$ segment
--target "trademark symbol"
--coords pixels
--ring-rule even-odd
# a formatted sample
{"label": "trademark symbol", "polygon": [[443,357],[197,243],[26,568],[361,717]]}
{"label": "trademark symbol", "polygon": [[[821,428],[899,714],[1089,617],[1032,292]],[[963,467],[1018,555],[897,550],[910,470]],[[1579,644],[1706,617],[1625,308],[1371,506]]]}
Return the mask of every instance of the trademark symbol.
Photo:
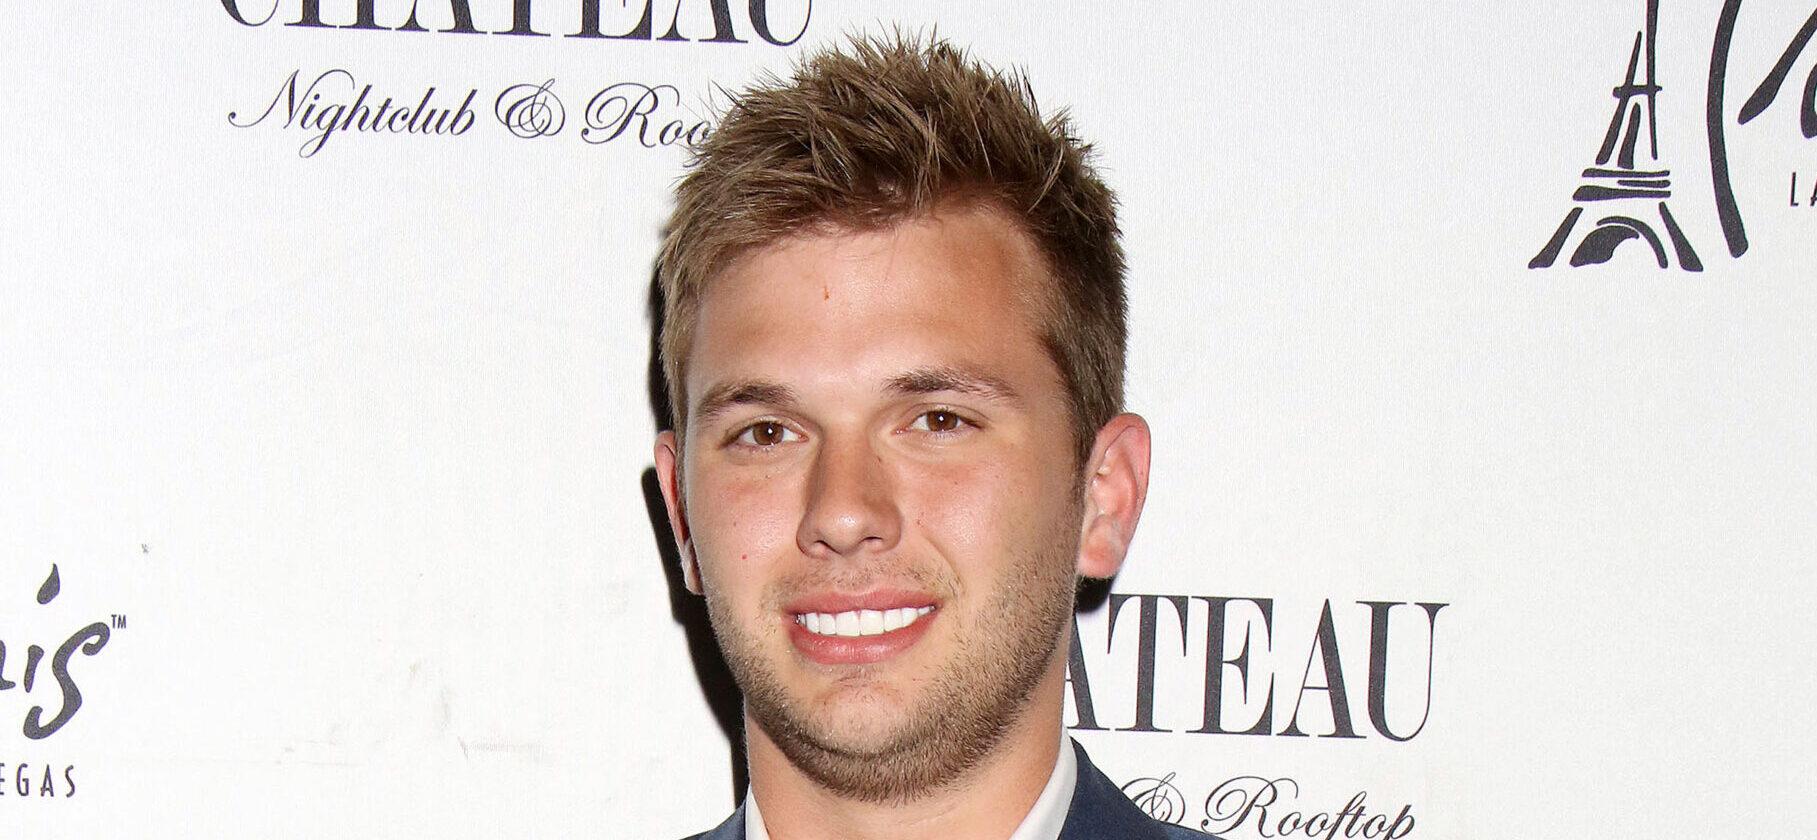
{"label": "trademark symbol", "polygon": [[118,630],[124,630],[127,626],[127,620],[125,614],[111,614],[110,621],[112,628]]}
{"label": "trademark symbol", "polygon": [[149,554],[149,545],[142,543],[140,546],[142,554]]}

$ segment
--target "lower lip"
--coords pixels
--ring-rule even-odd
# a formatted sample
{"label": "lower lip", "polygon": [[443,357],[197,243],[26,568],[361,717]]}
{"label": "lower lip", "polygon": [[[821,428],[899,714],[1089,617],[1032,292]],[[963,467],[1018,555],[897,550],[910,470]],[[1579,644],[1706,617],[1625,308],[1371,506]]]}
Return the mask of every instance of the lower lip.
{"label": "lower lip", "polygon": [[792,643],[803,656],[821,665],[855,665],[872,664],[888,660],[916,644],[940,612],[936,610],[918,618],[911,624],[882,634],[853,637],[820,635],[810,632],[792,616],[786,618]]}

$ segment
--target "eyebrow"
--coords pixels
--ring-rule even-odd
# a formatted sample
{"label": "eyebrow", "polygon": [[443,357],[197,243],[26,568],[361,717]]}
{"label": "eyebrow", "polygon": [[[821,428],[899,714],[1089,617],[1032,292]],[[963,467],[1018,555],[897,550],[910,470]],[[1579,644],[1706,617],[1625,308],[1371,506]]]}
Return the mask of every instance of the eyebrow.
{"label": "eyebrow", "polygon": [[793,390],[783,384],[762,380],[737,380],[718,384],[708,390],[703,396],[695,412],[696,419],[702,424],[709,423],[735,406],[744,405],[766,405],[786,409],[796,404],[797,398]]}
{"label": "eyebrow", "polygon": [[950,391],[971,395],[994,401],[1015,401],[1019,396],[1004,378],[983,371],[951,366],[937,366],[916,369],[891,377],[887,387],[897,394],[916,395]]}
{"label": "eyebrow", "polygon": [[[1018,395],[1005,379],[987,372],[952,366],[933,366],[913,369],[891,377],[885,385],[888,390],[899,395],[920,395],[943,392],[963,393],[998,402],[1016,401]],[[787,410],[799,403],[796,393],[787,386],[773,381],[752,379],[724,382],[709,388],[694,411],[694,416],[701,425],[710,423],[736,406],[761,405]]]}

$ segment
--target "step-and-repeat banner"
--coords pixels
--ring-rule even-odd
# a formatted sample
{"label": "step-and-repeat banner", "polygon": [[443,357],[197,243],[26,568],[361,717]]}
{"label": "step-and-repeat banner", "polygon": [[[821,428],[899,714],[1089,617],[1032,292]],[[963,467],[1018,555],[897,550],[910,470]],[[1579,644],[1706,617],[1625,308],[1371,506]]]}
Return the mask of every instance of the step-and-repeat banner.
{"label": "step-and-repeat banner", "polygon": [[1813,789],[1817,579],[1817,1],[1609,0],[1593,3],[990,3],[959,0],[194,0],[181,3],[6,3],[0,22],[0,834],[29,838],[676,837],[716,824],[740,790],[736,695],[672,564],[653,483],[651,275],[671,186],[731,90],[855,32],[935,31],[994,64],[1025,67],[1045,108],[1068,107],[1121,199],[1133,304],[1130,402],[1155,428],[1153,490],[1128,567],[1078,614],[1065,722],[1108,774],[1153,815],[1227,838],[1737,837],[1795,835]]}

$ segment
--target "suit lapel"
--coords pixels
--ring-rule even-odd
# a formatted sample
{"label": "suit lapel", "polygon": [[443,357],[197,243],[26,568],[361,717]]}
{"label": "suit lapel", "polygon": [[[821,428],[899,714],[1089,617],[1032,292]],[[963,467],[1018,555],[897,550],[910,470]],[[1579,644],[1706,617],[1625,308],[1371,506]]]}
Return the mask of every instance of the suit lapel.
{"label": "suit lapel", "polygon": [[744,808],[742,804],[729,817],[716,828],[688,839],[689,840],[744,840],[745,835]]}
{"label": "suit lapel", "polygon": [[1109,837],[1118,840],[1168,840],[1164,825],[1153,820],[1127,798],[1115,784],[1092,764],[1083,748],[1073,741],[1078,769],[1074,793],[1059,840],[1104,840]]}

